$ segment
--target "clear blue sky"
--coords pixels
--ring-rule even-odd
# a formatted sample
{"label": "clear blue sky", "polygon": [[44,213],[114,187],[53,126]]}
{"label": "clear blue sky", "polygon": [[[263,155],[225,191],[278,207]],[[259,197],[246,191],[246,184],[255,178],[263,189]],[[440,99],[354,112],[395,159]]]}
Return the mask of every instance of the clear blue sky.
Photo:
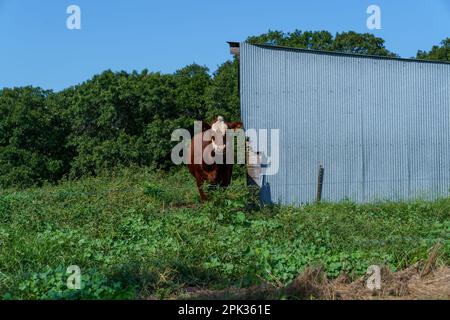
{"label": "clear blue sky", "polygon": [[[95,74],[107,69],[132,71],[146,68],[151,71],[172,72],[186,65],[194,62],[205,65],[213,71],[223,62],[230,58],[226,40],[243,41],[247,36],[265,33],[268,29],[285,31],[302,30],[327,30],[333,33],[351,30],[359,32],[370,32],[366,27],[366,9],[371,4],[380,5],[382,12],[382,29],[373,33],[386,39],[387,48],[405,57],[414,57],[418,49],[428,49],[450,35],[450,0],[270,0],[167,0],[163,1],[143,0],[0,0],[0,87],[31,85],[58,90],[85,81]],[[72,4],[80,5],[82,12],[82,30],[68,30],[66,26],[66,8]]]}

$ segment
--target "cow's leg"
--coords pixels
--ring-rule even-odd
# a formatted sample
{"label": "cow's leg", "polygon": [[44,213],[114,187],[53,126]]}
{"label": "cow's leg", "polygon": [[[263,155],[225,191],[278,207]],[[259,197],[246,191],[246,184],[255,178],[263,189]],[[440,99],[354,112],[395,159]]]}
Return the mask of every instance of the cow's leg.
{"label": "cow's leg", "polygon": [[231,164],[225,164],[223,168],[222,167],[223,173],[222,171],[221,186],[223,187],[227,187],[230,185],[232,176],[233,169],[233,165]]}
{"label": "cow's leg", "polygon": [[200,177],[196,177],[196,182],[198,190],[200,195],[201,201],[202,203],[206,201],[207,198],[205,192],[203,190],[204,179]]}

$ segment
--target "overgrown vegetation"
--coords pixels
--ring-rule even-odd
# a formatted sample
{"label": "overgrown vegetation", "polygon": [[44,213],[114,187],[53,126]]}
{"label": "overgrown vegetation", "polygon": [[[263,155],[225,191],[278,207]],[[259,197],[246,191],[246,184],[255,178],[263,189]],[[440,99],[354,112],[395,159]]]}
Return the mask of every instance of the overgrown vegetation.
{"label": "overgrown vegetation", "polygon": [[[151,297],[163,298],[183,293],[187,287],[218,289],[232,286],[245,287],[265,281],[278,285],[288,283],[308,266],[323,266],[328,275],[333,278],[344,272],[354,277],[365,273],[369,265],[386,264],[393,270],[401,269],[427,257],[429,249],[439,240],[443,244],[438,263],[449,265],[450,259],[450,198],[434,202],[384,203],[369,205],[357,205],[349,202],[305,206],[300,208],[277,206],[260,208],[245,189],[243,179],[237,176],[231,188],[226,190],[210,191],[211,201],[204,205],[199,204],[193,180],[184,169],[170,174],[135,168],[106,173],[77,181],[66,181],[57,186],[47,186],[20,191],[4,191],[0,193],[0,294],[3,298],[40,299],[146,298]],[[66,267],[77,264],[82,270],[82,290],[69,290],[66,285]]]}

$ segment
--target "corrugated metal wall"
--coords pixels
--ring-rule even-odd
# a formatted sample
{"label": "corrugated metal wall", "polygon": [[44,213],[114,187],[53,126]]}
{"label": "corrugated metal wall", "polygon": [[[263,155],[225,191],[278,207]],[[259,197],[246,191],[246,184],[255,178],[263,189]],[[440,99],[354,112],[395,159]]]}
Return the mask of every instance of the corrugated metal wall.
{"label": "corrugated metal wall", "polygon": [[264,202],[299,204],[315,202],[318,168],[321,163],[325,168],[325,175],[322,199],[326,201],[339,201],[347,198],[356,202],[371,202],[381,200],[402,200],[416,198],[433,198],[448,195],[450,187],[450,64],[422,62],[337,54],[263,46],[257,46],[241,43],[240,55],[241,67],[241,111],[245,129],[280,129],[280,170],[276,175],[263,177],[261,195]]}

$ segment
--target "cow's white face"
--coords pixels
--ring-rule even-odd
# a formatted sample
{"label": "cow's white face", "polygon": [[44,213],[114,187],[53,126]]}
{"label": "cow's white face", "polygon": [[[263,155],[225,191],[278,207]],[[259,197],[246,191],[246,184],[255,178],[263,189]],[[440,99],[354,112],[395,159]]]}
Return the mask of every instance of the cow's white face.
{"label": "cow's white face", "polygon": [[226,146],[226,132],[228,128],[222,117],[218,117],[217,121],[213,124],[211,128],[217,137],[221,137],[221,139],[217,139],[213,138],[212,140],[212,144],[215,152],[218,153],[224,153]]}

